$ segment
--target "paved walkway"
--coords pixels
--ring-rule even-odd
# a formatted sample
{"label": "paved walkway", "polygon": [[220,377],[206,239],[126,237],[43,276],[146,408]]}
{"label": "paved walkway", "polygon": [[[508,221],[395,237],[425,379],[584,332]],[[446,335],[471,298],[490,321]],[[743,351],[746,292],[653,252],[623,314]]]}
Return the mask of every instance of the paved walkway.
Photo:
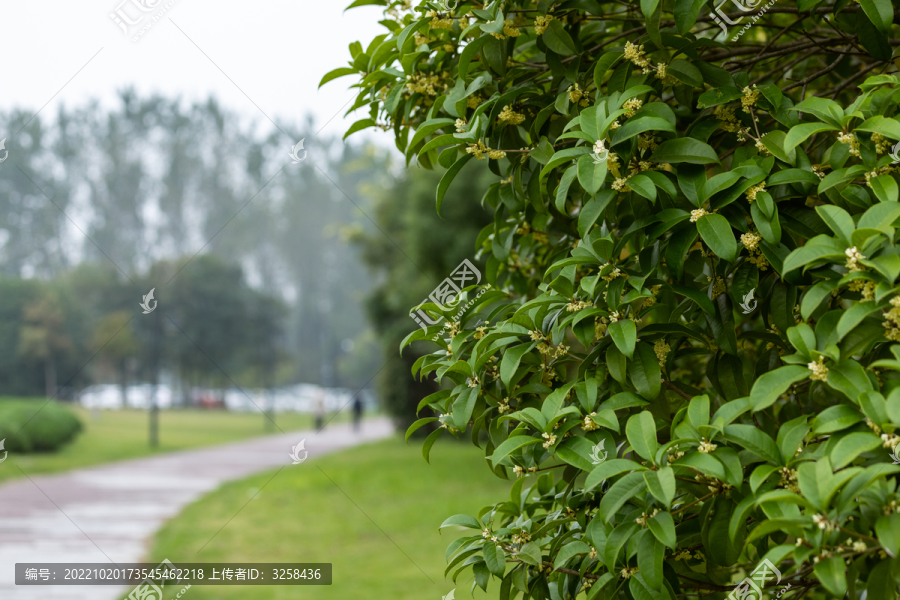
{"label": "paved walkway", "polygon": [[[361,433],[354,433],[348,424],[330,426],[320,433],[302,431],[276,435],[218,446],[171,453],[49,475],[34,475],[0,485],[0,598],[7,600],[65,599],[70,600],[116,600],[128,589],[114,586],[63,586],[33,587],[15,586],[14,568],[15,562],[42,562],[125,563],[145,560],[151,536],[169,519],[175,516],[187,505],[225,482],[293,463],[289,455],[293,446],[305,438],[308,457],[304,467],[321,455],[359,444],[389,437],[393,432],[388,420],[380,418],[364,421]],[[12,461],[6,461],[0,468],[16,468]]]}

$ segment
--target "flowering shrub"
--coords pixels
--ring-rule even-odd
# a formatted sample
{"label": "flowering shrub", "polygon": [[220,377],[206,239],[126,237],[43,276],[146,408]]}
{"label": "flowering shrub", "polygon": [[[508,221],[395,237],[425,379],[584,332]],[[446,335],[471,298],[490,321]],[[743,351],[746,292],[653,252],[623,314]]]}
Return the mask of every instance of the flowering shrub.
{"label": "flowering shrub", "polygon": [[[358,76],[359,97],[352,109],[368,106],[370,113],[347,133],[375,126],[392,132],[408,160],[447,169],[436,192],[437,208],[466,163],[478,161],[497,176],[480,201],[495,217],[477,241],[492,290],[480,295],[460,323],[437,338],[439,348],[415,363],[416,373],[445,382],[444,390],[422,399],[417,427],[438,421],[443,425],[424,442],[425,458],[440,435],[468,436],[485,451],[488,469],[513,480],[510,498],[443,524],[476,530],[450,544],[448,572],[455,581],[465,571],[485,590],[495,578],[499,598],[669,598],[749,591],[738,584],[766,559],[782,574],[758,583],[765,588],[791,586],[783,597],[896,598],[900,571],[900,504],[897,450],[900,411],[900,249],[894,241],[900,212],[896,174],[900,86],[891,57],[894,8],[889,0],[827,3],[815,0],[773,5],[734,41],[712,7],[701,0],[456,2],[443,4],[356,0],[385,7],[385,33],[364,48],[353,43],[351,64],[324,77]],[[441,333],[438,325],[410,334],[403,346]],[[424,304],[435,315],[449,316],[453,309]],[[473,285],[460,295],[464,304],[479,294]],[[732,12],[727,23],[750,17]]]}

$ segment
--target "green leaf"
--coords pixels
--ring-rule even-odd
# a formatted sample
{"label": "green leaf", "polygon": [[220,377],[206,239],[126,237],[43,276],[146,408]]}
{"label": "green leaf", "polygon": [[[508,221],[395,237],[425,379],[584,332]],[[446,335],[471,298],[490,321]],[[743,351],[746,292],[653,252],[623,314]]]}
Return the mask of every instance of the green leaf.
{"label": "green leaf", "polygon": [[683,83],[698,88],[703,88],[703,79],[699,70],[691,63],[683,59],[675,59],[670,63],[666,69],[666,73]]}
{"label": "green leaf", "polygon": [[532,344],[526,344],[510,347],[506,349],[501,360],[500,371],[501,381],[508,390],[512,378],[518,370],[522,356],[532,348]]}
{"label": "green leaf", "polygon": [[608,332],[616,346],[628,359],[632,359],[635,348],[636,340],[636,326],[633,320],[624,318],[609,325]]}
{"label": "green leaf", "polygon": [[652,401],[658,396],[661,388],[661,371],[658,359],[653,348],[649,344],[641,343],[636,346],[636,355],[633,361],[628,361],[628,374],[636,390],[645,400]]}
{"label": "green leaf", "polygon": [[741,446],[752,453],[761,458],[775,464],[781,464],[781,458],[777,446],[770,436],[751,425],[735,424],[725,427],[724,435],[727,439]]}
{"label": "green leaf", "polygon": [[347,67],[341,67],[333,70],[325,74],[320,82],[318,86],[320,88],[328,82],[341,77],[349,75],[356,74],[357,70],[353,68]]}
{"label": "green leaf", "polygon": [[446,527],[459,526],[481,530],[483,528],[479,522],[474,517],[463,514],[459,514],[448,518],[442,524],[439,529],[442,529]]}
{"label": "green leaf", "polygon": [[841,340],[864,320],[870,314],[878,310],[878,304],[874,302],[860,302],[844,312],[841,316],[836,329],[837,337],[837,341]]}
{"label": "green leaf", "polygon": [[762,410],[770,406],[793,384],[807,378],[812,372],[805,366],[790,365],[781,367],[773,371],[769,371],[758,378],[751,389],[750,398],[754,411]]}
{"label": "green leaf", "polygon": [[407,443],[412,434],[420,428],[425,425],[432,422],[438,421],[439,419],[435,417],[426,417],[428,418],[423,418],[416,421],[409,427],[405,435],[405,440]]}
{"label": "green leaf", "polygon": [[446,172],[442,177],[437,188],[436,197],[436,209],[439,215],[444,197],[450,185],[455,178],[468,161],[473,158],[474,154],[466,154],[455,162]]}
{"label": "green leaf", "polygon": [[714,149],[706,143],[690,138],[677,138],[662,142],[655,150],[650,158],[651,162],[667,163],[674,164],[680,163],[701,164],[719,163],[718,157]]}
{"label": "green leaf", "polygon": [[674,520],[671,514],[667,512],[659,512],[647,521],[649,529],[658,540],[670,548],[675,549],[677,542]]}
{"label": "green leaf", "polygon": [[528,542],[516,553],[516,557],[524,562],[533,566],[540,566],[542,562],[541,549],[535,542]]}
{"label": "green leaf", "polygon": [[875,450],[877,448],[881,447],[882,443],[878,437],[871,433],[859,432],[855,433],[851,433],[843,437],[832,447],[830,455],[832,463],[835,469],[840,469],[850,464],[863,453]]}
{"label": "green leaf", "polygon": [[603,481],[623,473],[633,471],[639,472],[647,469],[638,463],[628,459],[615,458],[605,461],[595,468],[588,476],[585,482],[585,490],[591,490]]}
{"label": "green leaf", "polygon": [[643,472],[645,482],[651,494],[667,507],[671,506],[671,504],[676,492],[676,483],[673,469],[667,466],[656,471],[648,470]]}
{"label": "green leaf", "polygon": [[554,52],[561,55],[566,56],[574,54],[577,50],[576,46],[572,38],[558,19],[553,19],[543,34],[543,39],[547,46]]}
{"label": "green leaf", "polygon": [[643,411],[636,415],[632,415],[627,422],[626,427],[626,436],[633,449],[643,458],[649,461],[653,462],[658,448],[657,433],[656,428],[652,414],[648,411]]}
{"label": "green leaf", "polygon": [[828,131],[838,131],[839,128],[821,123],[803,123],[792,127],[787,134],[784,141],[784,148],[785,152],[789,153],[811,136],[818,133]]}
{"label": "green leaf", "polygon": [[896,558],[900,552],[900,513],[894,513],[888,516],[882,516],[878,518],[875,527],[876,534],[879,541],[886,551],[892,558]]}
{"label": "green leaf", "polygon": [[554,568],[563,567],[568,560],[577,555],[590,553],[591,549],[588,545],[580,541],[574,541],[567,544],[561,548],[554,561]]}
{"label": "green leaf", "polygon": [[520,435],[508,439],[498,446],[495,450],[491,458],[495,468],[499,463],[513,452],[525,446],[543,442],[541,438],[535,438],[528,435]]}
{"label": "green leaf", "polygon": [[736,260],[738,249],[736,239],[730,224],[726,218],[718,214],[709,214],[700,218],[697,222],[698,231],[703,240],[716,255],[727,261],[732,263]]}
{"label": "green leaf", "polygon": [[585,190],[592,195],[596,194],[602,186],[607,174],[607,165],[605,161],[599,163],[595,163],[590,155],[583,155],[578,158],[577,165],[577,173],[579,182]]}
{"label": "green leaf", "polygon": [[893,7],[890,0],[860,0],[860,4],[868,18],[877,29],[887,35],[893,22]]}
{"label": "green leaf", "polygon": [[483,551],[485,562],[490,572],[496,576],[502,578],[505,572],[506,562],[505,552],[492,542],[489,542],[484,545]]}
{"label": "green leaf", "polygon": [[640,538],[637,548],[637,561],[639,572],[648,586],[652,589],[661,589],[663,582],[663,560],[665,552],[665,546],[652,535],[645,535]]}
{"label": "green leaf", "polygon": [[599,508],[599,514],[603,519],[607,523],[611,522],[615,517],[619,509],[629,500],[647,488],[641,472],[633,472],[624,476],[611,486],[608,492],[603,495]]}
{"label": "green leaf", "polygon": [[836,597],[842,597],[846,594],[847,588],[846,575],[845,577],[846,567],[843,559],[840,555],[820,560],[814,567],[814,572],[823,586]]}

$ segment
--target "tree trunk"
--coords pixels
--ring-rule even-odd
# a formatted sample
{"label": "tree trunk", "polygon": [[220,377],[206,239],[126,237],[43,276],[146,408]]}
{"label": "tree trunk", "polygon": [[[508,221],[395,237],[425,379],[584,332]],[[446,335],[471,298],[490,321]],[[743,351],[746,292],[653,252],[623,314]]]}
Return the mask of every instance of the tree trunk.
{"label": "tree trunk", "polygon": [[45,361],[45,393],[48,398],[54,398],[56,394],[56,375],[55,362],[52,356]]}

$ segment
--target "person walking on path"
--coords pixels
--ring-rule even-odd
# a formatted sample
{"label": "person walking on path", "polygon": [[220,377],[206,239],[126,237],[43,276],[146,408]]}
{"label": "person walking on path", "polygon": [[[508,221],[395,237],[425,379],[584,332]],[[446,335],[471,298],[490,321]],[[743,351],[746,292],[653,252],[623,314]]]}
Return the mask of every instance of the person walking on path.
{"label": "person walking on path", "polygon": [[361,394],[357,392],[352,401],[352,408],[353,430],[357,432],[360,430],[361,419],[363,411],[363,404]]}

